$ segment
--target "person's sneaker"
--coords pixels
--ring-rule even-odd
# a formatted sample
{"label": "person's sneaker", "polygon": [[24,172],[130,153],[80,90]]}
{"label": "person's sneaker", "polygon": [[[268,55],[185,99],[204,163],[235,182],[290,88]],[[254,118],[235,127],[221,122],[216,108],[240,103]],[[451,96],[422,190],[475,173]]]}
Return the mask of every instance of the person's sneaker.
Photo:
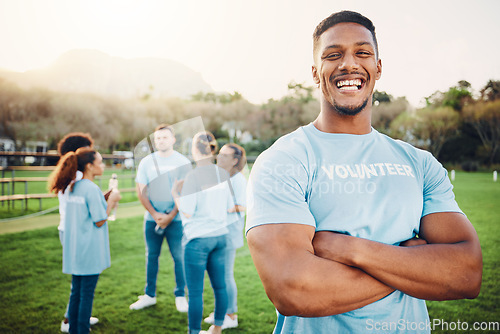
{"label": "person's sneaker", "polygon": [[188,304],[187,300],[185,296],[178,296],[180,297],[176,297],[175,300],[176,307],[178,311],[184,313],[188,312]]}
{"label": "person's sneaker", "polygon": [[129,308],[132,310],[139,310],[156,304],[156,297],[151,297],[147,295],[142,295],[144,296],[139,296],[139,300],[132,304],[131,304]]}
{"label": "person's sneaker", "polygon": [[236,314],[234,319],[233,319],[229,316],[226,313],[224,321],[222,327],[221,325],[222,330],[230,328],[234,328],[238,327],[238,319]]}
{"label": "person's sneaker", "polygon": [[[69,322],[65,323],[64,320],[61,323],[61,332],[68,333],[69,333]],[[99,321],[99,319],[95,317],[90,317],[89,321],[90,325],[94,325],[98,323]]]}
{"label": "person's sneaker", "polygon": [[213,334],[214,328],[215,326],[212,325],[207,331],[202,330],[198,333],[201,334]]}
{"label": "person's sneaker", "polygon": [[210,314],[210,315],[204,319],[204,322],[209,324],[213,324],[214,322],[214,312],[213,312],[211,313]]}
{"label": "person's sneaker", "polygon": [[[229,316],[226,313],[222,327],[222,329],[234,328],[238,327],[238,320],[237,315],[235,315],[235,319],[233,319]],[[209,316],[204,319],[204,322],[210,324],[214,324],[214,312],[211,312]]]}
{"label": "person's sneaker", "polygon": [[60,327],[61,332],[65,333],[69,333],[69,322],[65,323],[64,320],[61,323],[61,329]]}

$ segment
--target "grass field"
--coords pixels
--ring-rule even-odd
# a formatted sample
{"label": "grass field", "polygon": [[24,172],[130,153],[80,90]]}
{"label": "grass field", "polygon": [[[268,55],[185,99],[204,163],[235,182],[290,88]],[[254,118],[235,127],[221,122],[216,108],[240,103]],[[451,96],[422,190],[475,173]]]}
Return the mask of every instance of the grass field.
{"label": "grass field", "polygon": [[[0,235],[0,333],[57,333],[68,300],[70,285],[70,276],[61,273],[61,259],[62,253],[56,226],[47,228],[19,233]],[[172,292],[174,285],[172,261],[166,248],[160,260],[160,271],[158,279],[158,305],[139,311],[131,311],[127,308],[143,290],[145,274],[144,242],[142,232],[142,220],[139,216],[110,222],[110,235],[112,266],[103,272],[97,285],[93,314],[100,318],[100,323],[93,327],[92,333],[185,333],[187,329],[187,316],[176,311]],[[457,173],[454,185],[458,202],[477,230],[481,241],[484,259],[484,273],[481,293],[477,299],[441,302],[428,302],[431,321],[435,319],[448,323],[467,322],[469,331],[435,329],[434,333],[497,333],[493,331],[471,331],[474,322],[499,322],[500,288],[498,284],[500,273],[500,182],[492,183],[491,174],[479,173]],[[276,317],[274,308],[267,298],[252,262],[247,245],[237,251],[235,274],[238,287],[239,328],[229,329],[223,333],[272,333]],[[205,300],[204,317],[213,310],[213,295],[207,279],[205,287]],[[202,329],[207,329],[208,325],[204,324]]]}

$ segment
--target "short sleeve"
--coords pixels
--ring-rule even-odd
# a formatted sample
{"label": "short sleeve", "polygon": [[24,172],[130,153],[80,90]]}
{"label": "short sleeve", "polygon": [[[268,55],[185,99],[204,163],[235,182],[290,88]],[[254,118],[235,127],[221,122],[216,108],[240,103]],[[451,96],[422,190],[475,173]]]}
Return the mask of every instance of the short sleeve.
{"label": "short sleeve", "polygon": [[252,228],[259,225],[275,223],[295,223],[316,226],[314,218],[307,203],[308,173],[307,167],[297,158],[289,153],[277,149],[271,150],[272,148],[260,155],[253,167],[251,172],[247,190],[247,224],[246,228],[247,232]]}
{"label": "short sleeve", "polygon": [[107,210],[107,204],[105,200],[104,196],[98,186],[92,183],[93,184],[89,184],[88,189],[86,192],[86,200],[92,221],[96,223],[103,220],[106,220],[108,217],[106,210]]}
{"label": "short sleeve", "polygon": [[431,213],[444,212],[457,212],[462,213],[455,199],[453,191],[453,186],[449,180],[447,171],[429,152],[425,152],[424,164],[423,169],[424,167],[423,206],[422,217]]}

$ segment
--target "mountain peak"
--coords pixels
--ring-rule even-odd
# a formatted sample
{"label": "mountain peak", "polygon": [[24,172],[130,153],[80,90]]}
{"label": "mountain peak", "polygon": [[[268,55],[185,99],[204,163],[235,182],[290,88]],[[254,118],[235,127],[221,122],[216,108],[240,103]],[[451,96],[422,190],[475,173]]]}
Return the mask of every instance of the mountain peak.
{"label": "mountain peak", "polygon": [[202,79],[201,74],[176,61],[158,58],[140,58],[128,59],[117,57],[113,57],[101,51],[92,49],[74,49],[66,52],[47,68],[42,70],[34,70],[23,73],[9,72],[0,73],[6,79],[12,81],[23,87],[39,86],[57,91],[92,93],[100,95],[111,95],[125,98],[142,96],[146,93],[156,96],[169,97],[173,96],[185,98],[201,91],[206,92],[213,92],[211,86]]}

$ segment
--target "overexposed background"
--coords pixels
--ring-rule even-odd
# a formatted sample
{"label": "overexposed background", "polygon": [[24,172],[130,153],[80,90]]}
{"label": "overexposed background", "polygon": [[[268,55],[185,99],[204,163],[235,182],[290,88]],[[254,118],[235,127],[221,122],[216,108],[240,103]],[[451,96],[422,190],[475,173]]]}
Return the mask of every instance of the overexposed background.
{"label": "overexposed background", "polygon": [[384,73],[375,88],[395,96],[405,96],[415,106],[436,90],[444,91],[461,80],[468,80],[476,93],[491,79],[500,80],[500,44],[498,40],[500,33],[500,0],[443,0],[400,1],[288,0],[217,0],[213,1],[133,0],[0,0],[0,68],[18,72],[46,67],[67,51],[73,49],[96,49],[113,56],[126,58],[151,57],[175,60],[195,70],[218,92],[239,92],[252,103],[262,103],[271,98],[279,98],[287,93],[287,84],[291,81],[311,85],[312,44],[311,35],[316,25],[333,12],[345,9],[359,11],[375,23]]}

